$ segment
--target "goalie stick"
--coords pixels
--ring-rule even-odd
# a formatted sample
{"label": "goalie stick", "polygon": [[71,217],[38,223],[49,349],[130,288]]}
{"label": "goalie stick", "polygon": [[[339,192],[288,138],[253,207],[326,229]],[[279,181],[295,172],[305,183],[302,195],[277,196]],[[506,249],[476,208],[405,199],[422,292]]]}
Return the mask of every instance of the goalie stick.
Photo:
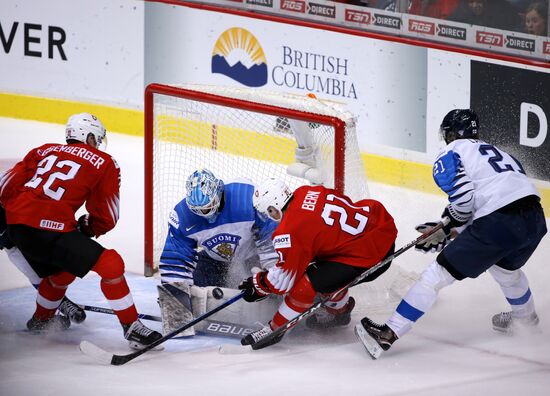
{"label": "goalie stick", "polygon": [[117,355],[108,352],[88,341],[82,341],[79,346],[80,350],[85,354],[103,364],[108,364],[117,366],[122,365],[151,350],[188,328],[195,325],[205,319],[226,307],[240,300],[243,296],[244,292],[242,292],[215,308],[190,322],[178,328],[154,342],[135,352],[125,355]]}
{"label": "goalie stick", "polygon": [[414,240],[405,245],[395,252],[364,272],[346,285],[327,296],[321,297],[321,299],[307,310],[298,315],[256,342],[249,346],[254,350],[261,349],[270,345],[272,345],[272,340],[278,337],[282,337],[285,333],[297,323],[317,310],[337,295],[344,290],[356,285],[372,273],[397,257],[417,244],[423,241],[447,225],[451,221],[446,216],[441,222],[428,231],[424,233]]}

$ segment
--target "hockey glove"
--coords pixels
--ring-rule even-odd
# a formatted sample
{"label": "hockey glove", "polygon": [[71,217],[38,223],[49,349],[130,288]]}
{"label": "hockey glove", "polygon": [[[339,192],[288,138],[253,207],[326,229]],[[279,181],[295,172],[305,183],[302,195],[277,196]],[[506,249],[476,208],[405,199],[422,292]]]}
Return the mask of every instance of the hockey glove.
{"label": "hockey glove", "polygon": [[[415,245],[415,249],[424,253],[434,252],[433,253],[442,251],[443,249],[451,238],[451,228],[450,223],[430,236],[423,241]],[[415,228],[418,232],[423,233],[427,232],[437,225],[437,222],[428,222],[421,224],[417,225]]]}
{"label": "hockey glove", "polygon": [[265,277],[268,271],[264,271],[258,273],[255,275],[244,280],[237,288],[244,291],[243,299],[248,302],[253,302],[260,301],[266,298],[270,293],[265,286],[261,285],[263,282],[263,277]]}
{"label": "hockey glove", "polygon": [[81,232],[84,235],[91,238],[95,236],[95,232],[93,230],[92,223],[93,225],[92,219],[89,214],[85,214],[81,216],[80,217],[77,222],[77,230]]}
{"label": "hockey glove", "polygon": [[464,213],[462,213],[453,208],[452,205],[448,205],[445,209],[441,216],[442,218],[449,217],[450,222],[447,226],[449,229],[463,226],[468,222],[469,216]]}

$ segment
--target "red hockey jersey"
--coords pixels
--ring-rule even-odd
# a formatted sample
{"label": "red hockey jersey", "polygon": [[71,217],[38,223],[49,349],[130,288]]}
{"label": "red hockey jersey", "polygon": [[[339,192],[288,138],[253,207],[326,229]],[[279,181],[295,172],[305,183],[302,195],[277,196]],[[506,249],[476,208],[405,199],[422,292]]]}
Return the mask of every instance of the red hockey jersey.
{"label": "red hockey jersey", "polygon": [[370,268],[383,259],[395,241],[397,235],[397,231],[393,218],[379,201],[366,199],[353,203],[350,198],[335,191],[321,186],[304,186],[297,189],[279,225],[273,234],[273,244],[279,256],[278,264],[270,269],[267,278],[270,289],[275,293],[282,294],[289,292],[295,281],[303,275],[308,265],[314,261],[332,261],[359,267]]}
{"label": "red hockey jersey", "polygon": [[23,224],[36,228],[68,233],[76,228],[75,213],[85,202],[87,210],[91,217],[94,231],[97,236],[104,234],[115,226],[119,217],[119,204],[120,170],[118,164],[110,155],[88,145],[80,144],[46,144],[30,151],[21,162],[0,176],[0,203],[5,207],[8,224]]}

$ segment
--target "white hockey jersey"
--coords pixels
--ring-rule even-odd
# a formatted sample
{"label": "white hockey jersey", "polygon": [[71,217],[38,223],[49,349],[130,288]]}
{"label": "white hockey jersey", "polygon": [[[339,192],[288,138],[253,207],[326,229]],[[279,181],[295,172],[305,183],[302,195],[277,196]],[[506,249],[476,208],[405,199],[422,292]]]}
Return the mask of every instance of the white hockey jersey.
{"label": "white hockey jersey", "polygon": [[537,189],[527,177],[522,166],[514,157],[492,145],[479,140],[463,139],[458,139],[447,145],[443,152],[438,155],[433,168],[433,176],[436,183],[448,196],[454,215],[463,222],[471,221],[489,214],[523,197],[531,195],[539,196]]}

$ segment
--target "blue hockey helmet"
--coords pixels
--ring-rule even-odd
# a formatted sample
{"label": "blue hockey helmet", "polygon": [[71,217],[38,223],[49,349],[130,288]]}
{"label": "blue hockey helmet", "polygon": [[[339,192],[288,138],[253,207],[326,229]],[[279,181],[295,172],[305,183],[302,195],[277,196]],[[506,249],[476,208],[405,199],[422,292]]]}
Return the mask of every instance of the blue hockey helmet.
{"label": "blue hockey helmet", "polygon": [[478,139],[479,119],[477,114],[472,109],[453,109],[444,118],[440,127],[440,134],[444,141],[448,144],[457,139]]}
{"label": "blue hockey helmet", "polygon": [[189,177],[186,182],[186,202],[189,209],[198,216],[205,217],[211,223],[215,221],[222,199],[224,188],[224,184],[222,180],[215,177],[213,173],[205,168],[194,172]]}

